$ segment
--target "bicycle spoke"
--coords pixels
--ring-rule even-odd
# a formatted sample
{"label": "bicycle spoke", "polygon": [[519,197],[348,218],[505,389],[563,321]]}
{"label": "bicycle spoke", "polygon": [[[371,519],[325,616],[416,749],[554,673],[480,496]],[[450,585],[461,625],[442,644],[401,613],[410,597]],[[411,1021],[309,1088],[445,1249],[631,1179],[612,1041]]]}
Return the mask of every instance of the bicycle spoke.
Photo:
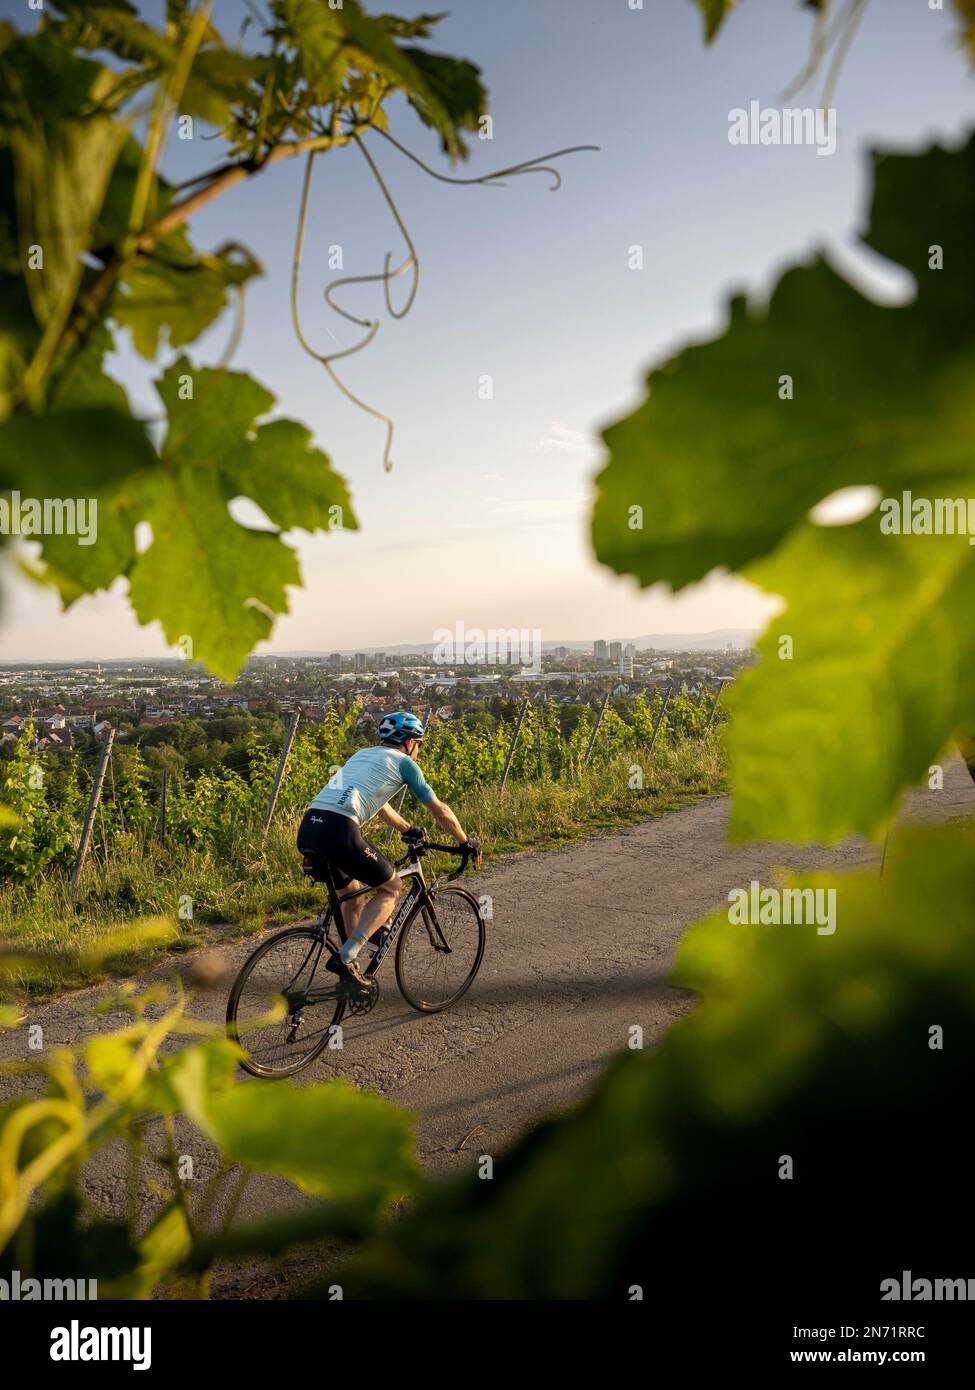
{"label": "bicycle spoke", "polygon": [[247,1057],[247,1068],[261,1075],[290,1074],[308,1062],[324,1045],[343,1008],[341,985],[323,970],[327,950],[321,936],[310,929],[293,929],[265,944],[245,966],[232,992],[228,1020]]}
{"label": "bicycle spoke", "polygon": [[433,1011],[447,1006],[467,989],[479,966],[484,944],[484,928],[475,904],[463,893],[446,887],[432,896],[430,907],[425,907],[406,929],[397,954],[397,974],[402,992],[412,1006],[423,1010]]}

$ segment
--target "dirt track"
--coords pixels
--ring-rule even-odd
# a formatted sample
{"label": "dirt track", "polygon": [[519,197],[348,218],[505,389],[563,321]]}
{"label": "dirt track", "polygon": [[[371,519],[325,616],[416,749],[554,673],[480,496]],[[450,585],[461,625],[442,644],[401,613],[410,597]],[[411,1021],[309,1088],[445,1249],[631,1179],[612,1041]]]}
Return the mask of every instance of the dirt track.
{"label": "dirt track", "polygon": [[[629,1026],[640,1023],[648,1047],[670,1023],[693,1006],[693,996],[665,983],[675,948],[688,924],[725,900],[730,889],[767,877],[776,866],[804,868],[878,863],[879,849],[855,840],[833,850],[755,844],[731,848],[723,843],[728,802],[716,798],[628,829],[554,851],[513,855],[478,874],[476,890],[494,899],[487,951],[479,978],[454,1011],[428,1017],[416,1014],[399,997],[388,961],[381,978],[383,994],[373,1014],[345,1021],[345,1051],[328,1053],[299,1079],[306,1083],[339,1073],[418,1114],[418,1151],[423,1164],[438,1171],[473,1165],[480,1153],[496,1153],[526,1127],[552,1111],[567,1108],[590,1087],[608,1057],[626,1045]],[[27,1023],[42,1023],[47,1044],[67,1043],[123,1022],[119,1016],[90,1017],[98,989],[80,991],[30,1011]],[[916,793],[907,807],[910,818],[930,821],[975,814],[975,786],[957,757],[947,767],[943,792]],[[283,1179],[252,1178],[240,1215],[256,1217],[272,1205],[291,1205],[305,1200]],[[279,1277],[243,1270],[220,1279],[214,1293],[271,1295],[283,1291]],[[92,1196],[111,1208],[120,1200],[124,1178],[107,1153],[91,1166]],[[187,1126],[184,1137],[202,1178],[213,1163],[204,1140]],[[26,1056],[26,1026],[0,1036],[0,1056]],[[223,991],[198,996],[192,1012],[219,1019],[226,1001]],[[254,946],[254,938],[229,948],[233,969]],[[14,1084],[0,1080],[0,1099],[10,1095]]]}

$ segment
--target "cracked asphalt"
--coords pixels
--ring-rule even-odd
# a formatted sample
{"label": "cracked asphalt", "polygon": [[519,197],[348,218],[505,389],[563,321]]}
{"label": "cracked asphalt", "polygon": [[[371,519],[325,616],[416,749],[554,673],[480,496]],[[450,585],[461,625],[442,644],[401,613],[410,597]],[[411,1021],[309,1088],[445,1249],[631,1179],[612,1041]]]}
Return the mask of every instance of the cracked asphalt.
{"label": "cracked asphalt", "polygon": [[[694,1005],[694,995],[667,984],[666,976],[685,928],[754,878],[768,880],[775,870],[880,864],[880,847],[856,839],[830,849],[757,843],[731,847],[724,840],[728,801],[718,797],[625,829],[553,850],[511,855],[463,881],[494,904],[484,961],[474,986],[452,1011],[428,1017],[415,1012],[399,997],[389,959],[380,977],[381,997],[373,1013],[344,1021],[344,1050],[327,1052],[297,1079],[299,1086],[340,1074],[417,1115],[417,1151],[422,1164],[437,1173],[473,1167],[482,1153],[495,1154],[544,1116],[569,1108],[589,1090],[610,1056],[626,1046],[631,1025],[640,1024],[647,1047]],[[105,988],[96,986],[29,1009],[23,1025],[0,1036],[0,1057],[27,1057],[27,1026],[41,1023],[47,1044],[72,1043],[125,1022],[123,1014],[91,1015]],[[213,1294],[228,1297],[279,1297],[319,1268],[320,1251],[297,1255],[282,1268],[242,1265],[215,1278]],[[975,786],[959,757],[946,762],[944,790],[914,792],[903,811],[910,819],[931,822],[975,815]],[[89,1163],[85,1178],[92,1198],[107,1212],[120,1208],[126,1181],[119,1151],[107,1148]],[[239,1216],[255,1220],[273,1207],[298,1206],[307,1199],[284,1180],[258,1175],[250,1180]],[[193,1154],[197,1179],[212,1172],[216,1154],[194,1127],[178,1122],[179,1150]],[[222,1020],[226,989],[196,994],[191,1011],[198,1017]],[[223,947],[231,977],[261,937]],[[35,1085],[0,1077],[0,1100]],[[143,1219],[148,1221],[156,1201],[147,1184],[142,1193]],[[170,965],[146,969],[145,979],[160,977]]]}

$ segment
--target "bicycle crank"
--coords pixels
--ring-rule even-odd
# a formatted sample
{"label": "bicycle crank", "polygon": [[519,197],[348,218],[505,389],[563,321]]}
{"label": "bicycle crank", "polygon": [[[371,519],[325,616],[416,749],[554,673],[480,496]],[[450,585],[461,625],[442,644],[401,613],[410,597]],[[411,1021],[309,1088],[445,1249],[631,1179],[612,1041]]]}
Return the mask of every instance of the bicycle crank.
{"label": "bicycle crank", "polygon": [[370,977],[366,986],[356,986],[348,991],[346,1006],[348,1012],[353,1015],[361,1015],[369,1013],[375,1007],[379,997],[379,989],[378,982]]}

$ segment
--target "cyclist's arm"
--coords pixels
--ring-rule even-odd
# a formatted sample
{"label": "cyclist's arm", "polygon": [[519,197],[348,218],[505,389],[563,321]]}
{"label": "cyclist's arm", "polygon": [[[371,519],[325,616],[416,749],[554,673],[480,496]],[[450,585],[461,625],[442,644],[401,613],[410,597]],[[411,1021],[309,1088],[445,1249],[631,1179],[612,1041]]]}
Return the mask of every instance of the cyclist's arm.
{"label": "cyclist's arm", "polygon": [[410,828],[410,823],[395,811],[390,804],[387,803],[377,811],[376,817],[395,831],[402,832]]}
{"label": "cyclist's arm", "polygon": [[452,835],[461,844],[466,843],[468,836],[461,826],[456,816],[447,804],[435,798],[435,799],[427,804],[427,809],[438,825]]}
{"label": "cyclist's arm", "polygon": [[414,796],[430,813],[437,825],[448,832],[461,844],[466,844],[468,837],[454,813],[446,803],[439,800],[414,761],[406,760],[402,770],[404,781]]}

